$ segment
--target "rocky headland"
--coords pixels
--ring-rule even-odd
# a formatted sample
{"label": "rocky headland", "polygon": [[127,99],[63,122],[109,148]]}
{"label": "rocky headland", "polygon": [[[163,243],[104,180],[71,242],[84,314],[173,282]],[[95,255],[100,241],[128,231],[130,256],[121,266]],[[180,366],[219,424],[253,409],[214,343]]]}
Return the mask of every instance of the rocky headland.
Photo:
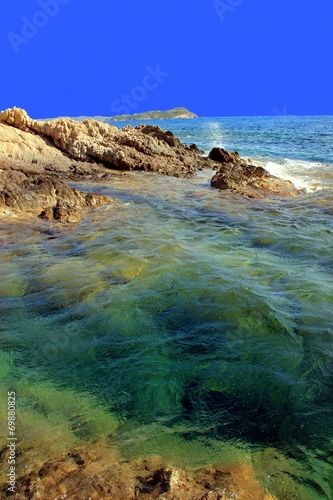
{"label": "rocky headland", "polygon": [[91,119],[79,122],[69,118],[61,118],[49,121],[32,120],[23,109],[13,108],[0,112],[0,213],[5,214],[38,216],[65,222],[73,222],[79,219],[82,208],[110,204],[113,200],[92,192],[85,193],[71,187],[68,182],[110,183],[115,175],[120,175],[126,171],[144,171],[179,177],[190,176],[203,169],[208,168],[217,172],[213,177],[211,185],[221,190],[227,190],[254,198],[269,196],[294,196],[300,193],[289,181],[279,179],[271,175],[262,167],[254,166],[239,157],[238,153],[229,153],[222,149],[213,149],[208,158],[194,145],[183,145],[171,132],[152,125],[142,124],[134,128],[129,125],[122,129]]}

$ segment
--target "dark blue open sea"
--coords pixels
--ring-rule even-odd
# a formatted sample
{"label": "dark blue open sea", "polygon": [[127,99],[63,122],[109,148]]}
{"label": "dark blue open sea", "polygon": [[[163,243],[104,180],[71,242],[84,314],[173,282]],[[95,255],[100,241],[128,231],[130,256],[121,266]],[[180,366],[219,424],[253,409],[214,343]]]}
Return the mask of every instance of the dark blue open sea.
{"label": "dark blue open sea", "polygon": [[126,459],[158,454],[171,465],[194,467],[238,463],[251,465],[261,483],[278,499],[333,499],[333,117],[278,117],[206,118],[152,122],[172,131],[185,143],[195,143],[206,152],[219,145],[264,165],[272,173],[291,180],[307,191],[296,198],[254,200],[209,188],[212,171],[203,171],[190,180],[143,173],[129,173],[117,176],[111,185],[98,185],[98,191],[118,200],[114,205],[93,210],[75,227],[49,225],[42,221],[28,223],[0,220],[0,311],[1,401],[5,403],[8,390],[16,390],[20,441],[28,459],[45,460],[53,447],[63,449],[104,438]]}

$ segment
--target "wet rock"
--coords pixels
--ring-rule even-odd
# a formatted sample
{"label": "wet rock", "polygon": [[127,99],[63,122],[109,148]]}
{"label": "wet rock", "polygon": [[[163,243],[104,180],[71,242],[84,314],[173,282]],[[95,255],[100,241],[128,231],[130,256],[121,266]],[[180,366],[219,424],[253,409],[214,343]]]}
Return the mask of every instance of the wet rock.
{"label": "wet rock", "polygon": [[5,210],[6,208],[17,214],[24,214],[40,216],[49,220],[56,220],[69,223],[78,221],[80,217],[81,208],[109,204],[113,201],[106,197],[91,193],[85,193],[71,187],[58,179],[43,175],[32,175],[28,177],[24,174],[20,172],[10,173],[6,176],[4,173],[0,174],[0,209]]}
{"label": "wet rock", "polygon": [[46,219],[50,221],[54,219],[54,207],[47,207],[46,209],[41,212],[40,217],[44,219]]}
{"label": "wet rock", "polygon": [[172,476],[172,468],[161,468],[153,473],[153,474],[145,478],[141,477],[137,477],[137,483],[135,487],[135,497],[138,497],[142,494],[153,494],[158,496],[171,490],[170,480]]}
{"label": "wet rock", "polygon": [[77,208],[73,207],[67,202],[60,200],[58,200],[56,206],[53,211],[54,217],[54,219],[58,220],[59,222],[72,223],[77,222],[79,221],[81,217],[81,213],[80,212]]}
{"label": "wet rock", "polygon": [[272,175],[261,166],[255,166],[242,159],[236,151],[231,153],[221,148],[215,148],[209,153],[209,158],[220,165],[215,166],[219,169],[212,179],[211,186],[222,190],[229,190],[253,198],[261,198],[268,195],[285,196],[298,196],[302,191],[295,188],[293,184],[287,180],[280,179]]}
{"label": "wet rock", "polygon": [[238,153],[236,152],[231,152],[231,153],[221,148],[213,148],[209,154],[209,158],[214,161],[221,163],[239,163],[242,161]]}

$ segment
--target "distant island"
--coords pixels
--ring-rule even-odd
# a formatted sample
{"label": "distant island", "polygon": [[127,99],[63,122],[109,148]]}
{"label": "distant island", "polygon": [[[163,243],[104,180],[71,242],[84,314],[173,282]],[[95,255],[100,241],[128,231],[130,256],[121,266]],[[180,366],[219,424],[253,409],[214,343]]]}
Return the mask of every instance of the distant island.
{"label": "distant island", "polygon": [[50,121],[54,120],[58,118],[70,118],[77,121],[82,122],[88,119],[93,119],[100,122],[107,123],[111,121],[153,120],[160,119],[166,119],[189,118],[197,118],[199,116],[183,107],[178,107],[173,109],[164,111],[152,111],[140,113],[132,114],[134,115],[128,114],[118,115],[109,117],[103,116],[82,116],[74,117],[62,116],[55,118],[43,118],[38,120],[45,121]]}
{"label": "distant island", "polygon": [[197,118],[199,116],[183,107],[177,107],[171,110],[161,111],[151,111],[142,113],[117,115],[112,117],[103,121],[120,121],[143,120],[170,119],[185,118]]}

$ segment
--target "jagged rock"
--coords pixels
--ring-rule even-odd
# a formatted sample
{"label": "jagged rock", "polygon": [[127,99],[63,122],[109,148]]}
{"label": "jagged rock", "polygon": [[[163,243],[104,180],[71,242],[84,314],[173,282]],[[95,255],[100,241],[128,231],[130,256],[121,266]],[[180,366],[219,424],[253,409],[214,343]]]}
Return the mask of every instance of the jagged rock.
{"label": "jagged rock", "polygon": [[151,125],[140,125],[135,128],[128,126],[122,129],[90,119],[80,122],[67,118],[61,118],[51,121],[31,120],[24,110],[17,108],[11,108],[0,113],[0,123],[10,125],[24,132],[38,135],[52,144],[63,153],[75,161],[98,163],[110,168],[122,170],[139,170],[163,173],[169,175],[183,176],[192,173],[194,168],[201,168],[205,165],[205,161],[195,149],[187,148],[170,132]]}
{"label": "jagged rock", "polygon": [[253,198],[261,198],[268,195],[287,196],[296,196],[303,191],[296,189],[290,181],[277,178],[271,174],[261,166],[255,166],[242,159],[236,151],[231,153],[221,148],[215,148],[209,153],[209,158],[215,162],[219,163],[219,169],[212,179],[211,186],[222,190],[229,190]]}
{"label": "jagged rock", "polygon": [[148,125],[143,124],[137,126],[136,129],[144,134],[152,136],[161,141],[162,141],[166,142],[169,146],[181,148],[183,146],[182,145],[178,138],[175,137],[172,132],[168,131],[165,132],[164,130],[159,127]]}

